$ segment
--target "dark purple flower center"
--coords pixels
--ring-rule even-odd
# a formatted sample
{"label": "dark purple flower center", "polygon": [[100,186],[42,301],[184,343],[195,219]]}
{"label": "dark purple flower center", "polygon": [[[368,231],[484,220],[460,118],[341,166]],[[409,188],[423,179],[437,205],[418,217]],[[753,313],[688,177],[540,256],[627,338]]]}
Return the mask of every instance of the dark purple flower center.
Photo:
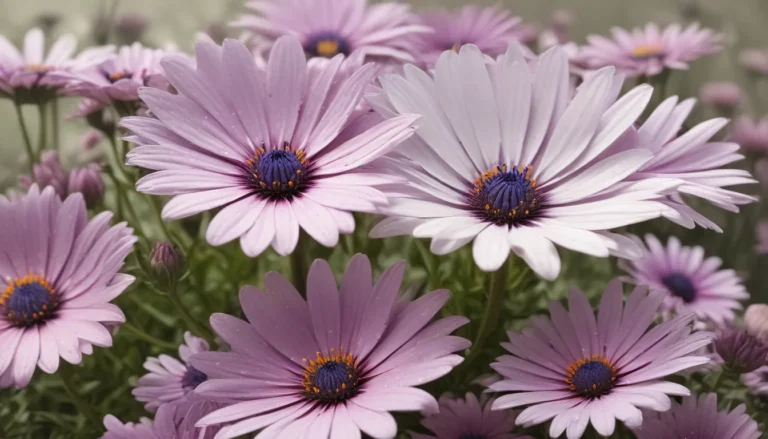
{"label": "dark purple flower center", "polygon": [[486,436],[478,434],[464,434],[460,436],[459,439],[486,439]]}
{"label": "dark purple flower center", "polygon": [[306,158],[303,150],[294,151],[290,146],[286,145],[281,149],[275,149],[267,152],[264,148],[260,148],[255,157],[248,161],[249,173],[249,181],[256,191],[267,199],[290,199],[300,193],[306,184],[307,174]]}
{"label": "dark purple flower center", "polygon": [[43,276],[30,274],[22,278],[13,280],[5,289],[0,297],[0,308],[7,319],[15,325],[26,327],[51,319],[59,305],[59,297],[48,282]]}
{"label": "dark purple flower center", "polygon": [[344,354],[341,349],[337,354],[332,348],[331,355],[323,355],[318,352],[315,360],[306,361],[304,377],[302,384],[304,388],[304,395],[307,399],[329,404],[345,401],[359,392],[359,374],[356,357],[350,353]]}
{"label": "dark purple flower center", "polygon": [[470,195],[470,203],[478,217],[499,225],[511,225],[531,218],[541,206],[540,200],[535,192],[536,180],[531,178],[532,167],[522,168],[514,167],[509,171],[506,165],[502,165],[485,172],[475,181],[475,185]]}
{"label": "dark purple flower center", "polygon": [[666,275],[662,278],[662,282],[667,289],[675,296],[679,297],[686,303],[690,303],[694,301],[696,297],[696,289],[689,276],[678,272],[677,272]]}
{"label": "dark purple flower center", "polygon": [[185,388],[189,388],[193,389],[195,388],[208,379],[208,377],[206,374],[190,365],[188,365],[187,370],[182,378],[182,386]]}
{"label": "dark purple flower center", "polygon": [[342,54],[348,56],[351,52],[349,45],[345,38],[331,32],[325,32],[323,33],[319,33],[309,38],[304,46],[305,52],[312,57],[321,57],[332,58],[338,54]]}
{"label": "dark purple flower center", "polygon": [[596,355],[570,364],[566,381],[570,385],[570,390],[584,397],[591,398],[596,398],[606,394],[613,388],[617,377],[615,369],[613,365],[607,358],[602,355]]}

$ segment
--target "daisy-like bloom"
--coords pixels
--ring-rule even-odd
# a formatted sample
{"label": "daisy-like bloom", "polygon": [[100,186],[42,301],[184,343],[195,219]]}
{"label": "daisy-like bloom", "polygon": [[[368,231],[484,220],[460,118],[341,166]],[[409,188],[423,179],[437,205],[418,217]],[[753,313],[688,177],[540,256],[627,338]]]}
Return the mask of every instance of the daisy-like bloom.
{"label": "daisy-like bloom", "polygon": [[758,424],[746,412],[746,408],[744,404],[738,406],[731,411],[718,411],[717,402],[717,394],[711,393],[698,396],[692,395],[683,399],[682,403],[673,402],[671,409],[663,413],[653,412],[645,412],[643,425],[635,430],[638,439],[756,439],[761,437]]}
{"label": "daisy-like bloom", "polygon": [[397,426],[389,411],[423,411],[434,413],[438,408],[437,402],[429,393],[414,387],[442,377],[463,360],[453,353],[470,347],[469,341],[449,334],[469,320],[458,316],[433,320],[450,295],[446,290],[435,291],[412,301],[398,295],[405,268],[404,262],[397,263],[385,271],[374,285],[370,263],[365,255],[355,255],[350,262],[338,288],[328,263],[316,260],[309,270],[306,302],[289,282],[277,273],[269,273],[266,278],[266,293],[246,285],[240,292],[240,302],[248,322],[223,314],[213,314],[210,323],[218,335],[232,347],[230,352],[203,352],[192,356],[190,363],[208,376],[208,380],[195,389],[194,397],[231,404],[201,419],[199,426],[231,423],[221,429],[217,439],[234,438],[263,429],[259,435],[300,439],[337,439],[360,436],[360,431],[375,438],[395,438]]}
{"label": "daisy-like bloom", "polygon": [[738,151],[739,145],[733,142],[713,141],[712,138],[728,123],[727,119],[717,118],[702,122],[681,135],[677,135],[693,108],[695,101],[691,98],[678,103],[678,97],[674,96],[667,99],[660,104],[637,131],[636,139],[638,146],[654,152],[654,157],[640,168],[629,180],[641,180],[647,178],[661,178],[678,179],[683,183],[677,189],[679,193],[664,202],[675,210],[664,216],[690,229],[696,224],[722,232],[718,226],[686,205],[681,195],[689,195],[704,199],[721,208],[734,212],[739,212],[739,206],[757,201],[755,197],[725,188],[730,186],[756,183],[749,172],[741,169],[724,168],[729,164],[744,158]]}
{"label": "daisy-like bloom", "polygon": [[493,404],[493,410],[530,406],[518,415],[516,423],[527,427],[552,420],[549,431],[551,437],[558,437],[566,430],[568,439],[579,439],[590,423],[604,437],[614,433],[616,418],[632,428],[640,426],[643,420],[641,408],[664,412],[670,408],[670,395],[689,395],[689,390],[681,385],[663,380],[667,376],[709,362],[708,357],[693,355],[697,350],[711,343],[714,334],[705,331],[691,332],[692,315],[680,317],[650,328],[664,296],[657,293],[647,294],[647,287],[636,287],[624,305],[622,283],[616,280],[608,284],[600,304],[597,320],[586,296],[576,288],[570,291],[568,312],[558,301],[550,304],[550,317],[532,317],[530,327],[519,333],[509,332],[510,342],[501,344],[511,355],[500,356],[491,366],[505,378],[489,387],[492,391],[512,393],[499,397]]}
{"label": "daisy-like bloom", "polygon": [[146,360],[144,367],[150,372],[139,379],[138,386],[132,392],[138,401],[146,402],[145,407],[148,411],[153,411],[162,405],[182,400],[200,384],[207,380],[206,375],[188,364],[191,355],[209,350],[209,344],[204,340],[194,336],[187,331],[184,335],[185,343],[179,346],[179,356],[182,362],[168,355],[161,355],[157,358],[151,357]]}
{"label": "daisy-like bloom", "polygon": [[638,237],[634,239],[644,248],[644,257],[631,261],[619,261],[619,266],[631,275],[627,280],[666,293],[662,311],[673,311],[680,314],[694,313],[699,319],[721,326],[735,318],[734,310],[743,308],[740,302],[748,299],[749,295],[740,278],[733,270],[718,270],[723,261],[718,257],[705,258],[704,248],[699,246],[691,247],[682,246],[677,237],[670,237],[666,247],[654,236],[649,234],[645,236],[646,248]]}
{"label": "daisy-like bloom", "polygon": [[768,396],[768,366],[764,366],[750,373],[742,375],[742,380],[746,386],[750,389],[751,393],[762,396]]}
{"label": "daisy-like bloom", "polygon": [[73,57],[77,44],[75,37],[71,35],[62,36],[51,47],[49,53],[45,56],[45,38],[42,30],[36,28],[31,30],[25,35],[23,51],[19,51],[4,37],[0,34],[0,96],[13,98],[19,103],[43,103],[56,97],[61,89],[67,84],[69,80],[52,73],[69,72],[82,72],[95,66],[113,56],[114,48],[110,46],[90,48]]}
{"label": "daisy-like bloom", "polygon": [[167,220],[182,218],[223,206],[207,229],[207,241],[213,245],[220,245],[238,238],[245,253],[254,258],[271,245],[279,254],[286,255],[293,251],[298,241],[300,227],[321,244],[331,247],[338,242],[339,233],[352,233],[355,222],[350,211],[373,211],[387,202],[386,196],[374,186],[397,181],[397,177],[369,172],[360,168],[389,151],[413,133],[417,115],[405,115],[393,120],[370,123],[370,113],[351,118],[375,72],[372,64],[365,65],[343,81],[339,76],[344,57],[340,56],[309,71],[302,49],[296,37],[282,37],[274,47],[265,72],[257,70],[253,57],[243,44],[234,40],[226,40],[222,48],[205,39],[197,43],[197,70],[193,69],[186,58],[168,56],[161,62],[166,75],[178,94],[148,88],[140,89],[140,95],[156,118],[130,116],[120,123],[135,134],[129,138],[139,145],[128,154],[128,164],[155,170],[137,183],[137,190],[150,194],[176,196],[163,208],[163,218]]}
{"label": "daisy-like bloom", "polygon": [[616,66],[617,70],[631,77],[657,75],[666,69],[687,69],[689,63],[706,55],[714,54],[721,50],[722,36],[709,29],[703,29],[697,24],[693,24],[684,29],[678,24],[670,25],[662,31],[655,23],[649,23],[643,28],[635,28],[631,32],[621,28],[612,28],[613,40],[597,35],[588,36],[588,44],[579,52],[583,62],[590,68],[599,68],[610,65]]}
{"label": "daisy-like bloom", "polygon": [[203,402],[197,403],[186,402],[174,404],[165,404],[158,409],[154,420],[142,417],[138,423],[129,422],[124,424],[111,414],[104,417],[104,425],[107,431],[100,439],[213,439],[220,429],[216,427],[200,428],[193,426],[199,419],[220,406],[216,404]]}
{"label": "daisy-like bloom", "polygon": [[405,76],[387,75],[380,77],[383,90],[368,97],[370,105],[385,118],[412,112],[423,115],[417,133],[396,150],[397,156],[386,157],[375,164],[410,181],[390,187],[390,203],[379,210],[389,217],[371,231],[374,238],[408,234],[432,239],[432,252],[444,255],[474,240],[473,257],[480,268],[489,272],[499,269],[512,251],[526,261],[535,272],[547,279],[554,279],[560,271],[560,259],[554,244],[602,258],[617,252],[629,257],[640,251],[628,238],[610,233],[610,229],[659,217],[667,207],[651,199],[677,184],[650,180],[634,184],[620,183],[652,158],[651,152],[640,149],[604,154],[631,126],[644,109],[653,90],[642,84],[617,100],[622,81],[610,67],[589,76],[571,99],[568,59],[558,46],[549,50],[530,66],[516,44],[494,62],[489,62],[477,47],[465,44],[459,53],[447,50],[437,62],[434,78],[412,66],[405,66]]}
{"label": "daisy-like bloom", "polygon": [[281,36],[292,35],[298,38],[308,57],[319,57],[332,58],[338,54],[349,55],[357,50],[363,53],[366,59],[398,63],[415,61],[415,38],[419,33],[431,32],[430,28],[418,23],[418,19],[407,4],[386,2],[369,5],[367,0],[252,0],[245,5],[253,13],[244,15],[231,25],[247,31],[269,47]]}
{"label": "daisy-like bloom", "polygon": [[432,432],[437,436],[415,433],[411,433],[411,439],[534,439],[526,435],[515,435],[511,433],[515,428],[516,412],[511,410],[492,411],[493,399],[482,398],[485,400],[480,402],[473,393],[467,393],[465,399],[459,398],[455,399],[444,396],[439,399],[439,413],[429,416],[422,420],[422,425]]}
{"label": "daisy-like bloom", "polygon": [[706,104],[711,105],[723,112],[731,112],[737,108],[743,101],[743,94],[741,89],[736,83],[729,81],[715,81],[704,84],[700,89],[699,94],[701,101]]}
{"label": "daisy-like bloom", "polygon": [[739,54],[739,62],[745,70],[753,74],[761,76],[768,76],[768,50],[762,49],[744,49]]}
{"label": "daisy-like bloom", "polygon": [[721,357],[726,368],[731,371],[741,374],[752,372],[764,366],[768,365],[768,344],[763,343],[759,338],[749,333],[745,330],[740,330],[729,328],[722,331],[718,335],[714,342],[715,351]]}
{"label": "daisy-like bloom", "polygon": [[59,357],[72,364],[80,363],[82,354],[91,354],[93,346],[110,347],[112,342],[111,332],[106,327],[125,322],[125,316],[119,308],[109,302],[123,292],[135,278],[118,272],[136,239],[124,222],[110,228],[111,212],[102,212],[89,221],[84,201],[80,194],[71,195],[62,202],[51,186],[41,191],[34,184],[26,195],[0,199],[0,255],[0,341],[0,387],[26,387],[38,365],[45,373],[55,373],[59,366]]}
{"label": "daisy-like bloom", "polygon": [[458,11],[437,11],[420,15],[421,22],[435,30],[418,37],[419,43],[417,51],[418,61],[429,68],[433,67],[442,53],[447,50],[457,50],[465,44],[474,44],[484,53],[494,57],[503,54],[512,42],[520,40],[522,36],[520,27],[521,19],[511,15],[509,11],[503,10],[496,6],[482,8],[472,5],[466,5]]}
{"label": "daisy-like bloom", "polygon": [[729,134],[728,140],[738,144],[747,151],[762,153],[768,153],[768,115],[758,120],[756,120],[748,116],[741,116],[735,120]]}
{"label": "daisy-like bloom", "polygon": [[146,48],[137,42],[129,46],[123,46],[119,50],[116,58],[108,60],[96,67],[83,72],[66,75],[71,79],[71,83],[67,86],[66,91],[68,95],[84,97],[105,105],[113,105],[122,114],[134,114],[140,105],[138,89],[145,86],[161,89],[167,89],[168,83],[161,72],[160,61],[166,52],[160,49]]}

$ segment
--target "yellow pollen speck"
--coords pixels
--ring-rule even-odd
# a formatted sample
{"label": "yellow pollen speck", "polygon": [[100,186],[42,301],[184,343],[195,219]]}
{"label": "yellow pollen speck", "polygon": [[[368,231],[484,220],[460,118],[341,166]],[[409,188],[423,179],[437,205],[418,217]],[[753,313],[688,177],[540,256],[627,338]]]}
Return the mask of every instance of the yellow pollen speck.
{"label": "yellow pollen speck", "polygon": [[663,47],[658,44],[647,44],[645,45],[640,45],[635,47],[632,52],[632,56],[636,58],[647,58],[657,56],[663,53]]}

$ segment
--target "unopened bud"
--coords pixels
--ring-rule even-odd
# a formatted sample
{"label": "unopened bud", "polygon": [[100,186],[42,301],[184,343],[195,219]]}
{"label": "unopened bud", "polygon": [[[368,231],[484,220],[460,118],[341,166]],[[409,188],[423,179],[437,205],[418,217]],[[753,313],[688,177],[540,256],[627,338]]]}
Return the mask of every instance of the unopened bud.
{"label": "unopened bud", "polygon": [[715,348],[717,353],[723,358],[725,365],[730,371],[741,374],[748,373],[768,364],[768,345],[765,344],[756,337],[748,333],[744,330],[739,330],[727,329],[720,333],[714,343]]}
{"label": "unopened bud", "polygon": [[57,151],[47,151],[42,154],[39,162],[33,166],[33,175],[30,179],[42,188],[49,186],[53,187],[57,194],[64,197],[68,194],[68,175],[61,165]]}
{"label": "unopened bud", "polygon": [[118,18],[115,23],[115,34],[119,43],[122,44],[127,45],[141,40],[149,24],[149,19],[145,16],[141,14],[125,14]]}
{"label": "unopened bud", "polygon": [[88,208],[92,208],[98,205],[103,198],[105,190],[105,184],[102,178],[99,165],[92,164],[85,167],[73,169],[70,173],[69,180],[69,194],[78,192],[82,194]]}
{"label": "unopened bud", "polygon": [[156,243],[153,247],[150,256],[150,267],[152,274],[156,281],[164,287],[169,287],[175,284],[179,280],[186,270],[186,261],[184,255],[178,247],[170,243],[161,241]]}
{"label": "unopened bud", "polygon": [[719,81],[717,82],[710,82],[704,85],[700,90],[699,94],[702,102],[714,106],[720,110],[726,112],[732,111],[742,103],[743,98],[741,88],[735,83],[727,81]]}
{"label": "unopened bud", "polygon": [[768,51],[760,49],[743,49],[739,55],[739,62],[743,68],[752,73],[759,75],[768,75]]}

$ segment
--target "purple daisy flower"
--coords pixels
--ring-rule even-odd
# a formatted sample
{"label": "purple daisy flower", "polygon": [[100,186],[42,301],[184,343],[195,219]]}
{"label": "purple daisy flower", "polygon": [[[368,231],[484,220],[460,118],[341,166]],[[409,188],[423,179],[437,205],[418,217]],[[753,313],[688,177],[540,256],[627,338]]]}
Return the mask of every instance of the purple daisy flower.
{"label": "purple daisy flower", "polygon": [[479,7],[472,5],[466,5],[458,11],[437,11],[420,15],[422,23],[434,29],[434,32],[424,34],[419,36],[419,44],[417,50],[418,61],[428,67],[433,68],[441,54],[447,50],[457,50],[465,44],[474,44],[484,53],[494,57],[503,54],[512,42],[521,40],[523,35],[520,27],[521,19],[513,16],[507,11],[496,6],[488,7]]}
{"label": "purple daisy flower", "polygon": [[617,100],[622,81],[610,67],[588,76],[573,98],[570,93],[568,60],[562,50],[555,46],[530,65],[516,44],[495,61],[487,59],[477,47],[465,44],[459,53],[447,50],[437,62],[434,78],[412,66],[405,66],[405,76],[387,75],[380,77],[383,90],[368,97],[369,104],[386,119],[413,112],[423,115],[417,134],[406,141],[393,155],[378,161],[376,166],[407,179],[408,183],[391,185],[389,204],[379,210],[388,217],[371,231],[373,237],[408,235],[432,239],[431,251],[445,255],[472,241],[475,262],[482,270],[493,271],[502,266],[512,250],[543,278],[553,280],[560,271],[560,259],[554,244],[599,257],[618,254],[630,257],[640,251],[629,239],[608,230],[658,217],[669,207],[651,199],[677,186],[677,182],[647,180],[639,183],[621,183],[653,157],[649,151],[640,149],[604,154],[631,127],[648,103],[653,89],[642,84]]}
{"label": "purple daisy flower", "polygon": [[738,144],[747,151],[761,153],[768,153],[768,115],[759,120],[755,120],[748,116],[741,116],[735,120],[731,128],[728,140]]}
{"label": "purple daisy flower", "polygon": [[678,24],[673,24],[662,30],[654,23],[649,23],[643,28],[636,28],[631,31],[616,27],[612,29],[613,40],[597,35],[588,36],[588,45],[584,46],[580,52],[581,61],[591,68],[599,68],[611,65],[621,72],[631,77],[657,75],[665,69],[687,69],[689,63],[703,56],[713,54],[721,50],[722,36],[709,29],[703,29],[697,24],[693,24],[684,29]]}
{"label": "purple daisy flower", "polygon": [[55,373],[59,366],[59,357],[73,364],[80,363],[82,354],[92,354],[92,346],[110,347],[112,342],[111,332],[106,328],[125,321],[125,316],[117,306],[109,303],[134,281],[134,277],[117,272],[137,239],[124,222],[110,228],[111,212],[103,212],[88,221],[85,203],[80,194],[71,195],[62,202],[50,186],[41,192],[34,184],[26,195],[10,198],[0,197],[0,255],[0,337],[0,387],[26,387],[38,365],[45,373]]}
{"label": "purple daisy flower", "polygon": [[744,404],[738,406],[731,411],[718,411],[717,402],[717,394],[711,393],[698,396],[694,395],[684,398],[681,403],[673,402],[671,409],[663,413],[653,412],[645,412],[643,425],[635,430],[638,439],[756,439],[761,437],[758,424],[746,413],[746,408]]}
{"label": "purple daisy flower", "polygon": [[124,424],[111,414],[104,417],[104,425],[107,431],[100,439],[212,439],[219,432],[219,427],[207,427],[201,428],[194,425],[199,419],[222,406],[214,403],[202,402],[193,403],[185,402],[173,404],[165,404],[158,409],[154,420],[146,418],[141,418],[139,423],[128,422]]}
{"label": "purple daisy flower", "polygon": [[197,424],[203,426],[231,423],[223,428],[216,439],[233,438],[263,429],[261,434],[303,439],[337,439],[360,436],[360,431],[376,438],[395,438],[397,426],[389,411],[437,411],[437,401],[428,393],[415,387],[448,374],[463,358],[452,353],[469,348],[469,341],[449,334],[469,320],[458,316],[431,321],[450,297],[447,290],[435,291],[412,301],[398,295],[405,268],[404,262],[393,265],[373,284],[370,263],[365,255],[355,255],[350,262],[338,288],[328,263],[316,260],[308,272],[307,303],[289,282],[275,272],[266,275],[266,294],[248,285],[240,291],[240,302],[249,323],[223,313],[211,316],[211,325],[218,335],[231,346],[231,352],[203,352],[191,357],[191,364],[210,378],[195,389],[194,396],[231,405],[207,415]]}
{"label": "purple daisy flower", "polygon": [[183,363],[174,358],[167,355],[161,355],[157,358],[151,357],[146,360],[144,367],[150,372],[139,379],[138,386],[132,392],[138,401],[146,402],[145,407],[148,411],[153,411],[164,404],[186,400],[186,396],[193,391],[196,387],[207,379],[206,375],[188,364],[191,355],[209,350],[209,344],[204,340],[187,332],[184,335],[185,343],[179,346],[179,356]]}
{"label": "purple daisy flower", "polygon": [[689,395],[689,390],[679,384],[663,381],[664,377],[708,362],[709,358],[691,354],[712,342],[713,334],[702,331],[691,333],[692,315],[680,317],[649,329],[664,296],[660,294],[648,294],[646,287],[636,287],[623,306],[623,289],[620,281],[614,279],[607,287],[601,301],[597,319],[586,296],[575,287],[569,294],[569,312],[558,301],[550,304],[550,317],[532,317],[530,327],[519,333],[509,332],[510,342],[501,344],[511,355],[500,356],[491,366],[505,378],[489,387],[494,392],[514,392],[500,397],[493,404],[494,410],[530,406],[518,415],[516,423],[527,427],[552,420],[549,431],[551,437],[558,437],[566,430],[568,439],[579,439],[590,423],[604,437],[614,433],[616,418],[630,427],[639,427],[644,417],[640,408],[661,411],[670,409],[669,395]]}
{"label": "purple daisy flower", "polygon": [[742,90],[739,85],[731,81],[712,81],[704,84],[699,91],[699,95],[702,102],[715,107],[720,111],[726,113],[732,112],[743,103],[744,99]]}
{"label": "purple daisy flower", "polygon": [[244,252],[252,258],[260,254],[270,245],[281,255],[291,254],[297,244],[300,227],[321,244],[332,248],[338,241],[339,233],[351,233],[354,229],[353,211],[375,212],[388,198],[374,186],[398,181],[398,177],[368,172],[363,166],[389,151],[413,133],[417,115],[407,115],[388,121],[377,121],[370,112],[354,112],[374,73],[374,66],[369,64],[357,70],[347,79],[340,79],[343,55],[309,69],[302,49],[296,37],[283,37],[274,46],[265,72],[257,70],[253,57],[242,43],[227,39],[222,48],[207,40],[197,43],[197,70],[193,69],[186,58],[168,56],[161,62],[166,75],[178,94],[147,88],[140,89],[140,95],[156,118],[130,116],[120,123],[135,134],[127,138],[139,145],[128,154],[128,164],[158,171],[145,176],[137,184],[137,190],[150,194],[176,196],[162,209],[165,220],[184,218],[210,209],[224,207],[211,222],[206,234],[209,244],[220,245],[238,238]]}
{"label": "purple daisy flower", "polygon": [[733,270],[718,270],[723,261],[718,257],[704,258],[705,254],[704,248],[699,246],[691,247],[682,246],[677,237],[670,237],[666,247],[654,236],[649,234],[645,237],[647,248],[639,238],[634,238],[644,250],[643,258],[631,261],[619,261],[619,266],[631,275],[627,280],[640,285],[646,285],[655,290],[663,291],[665,295],[662,311],[673,311],[679,315],[694,313],[698,319],[721,326],[733,320],[735,316],[734,311],[743,308],[740,302],[748,299],[749,295],[740,278]]}
{"label": "purple daisy flower", "polygon": [[67,84],[68,80],[52,73],[67,72],[81,72],[93,67],[113,56],[114,46],[88,48],[73,58],[77,43],[75,37],[71,35],[62,36],[52,45],[49,52],[45,56],[45,38],[42,30],[35,28],[26,33],[23,53],[0,34],[0,95],[13,98],[20,103],[39,103],[54,98],[63,87]]}
{"label": "purple daisy flower", "polygon": [[752,372],[742,375],[742,379],[745,385],[749,388],[751,393],[762,396],[768,396],[768,366],[764,366]]}
{"label": "purple daisy flower", "polygon": [[[677,135],[693,108],[695,100],[688,99],[678,103],[677,95],[667,99],[660,104],[637,131],[636,141],[639,147],[651,150],[655,156],[628,179],[632,181],[648,178],[660,178],[677,179],[683,182],[678,188],[679,194],[689,195],[704,199],[721,208],[734,212],[740,211],[738,206],[754,202],[757,198],[724,188],[731,186],[756,183],[749,172],[741,169],[724,168],[729,164],[744,158],[739,152],[739,144],[731,142],[711,141],[713,137],[728,123],[727,119],[717,118],[702,122],[681,135]],[[691,229],[696,224],[722,232],[718,226],[686,205],[680,195],[676,196],[664,202],[675,210],[665,216],[669,219]]]}
{"label": "purple daisy flower", "polygon": [[484,398],[480,402],[473,393],[467,393],[465,399],[459,398],[455,399],[444,396],[439,399],[439,413],[429,416],[422,420],[422,425],[433,432],[436,436],[415,433],[411,433],[411,439],[466,439],[471,438],[494,439],[534,439],[526,435],[515,435],[511,433],[514,429],[517,412],[510,410],[492,411],[493,399]]}
{"label": "purple daisy flower", "polygon": [[168,83],[162,74],[160,66],[160,61],[166,52],[160,49],[146,48],[137,42],[129,46],[124,46],[120,48],[116,58],[105,61],[96,67],[83,72],[79,72],[61,75],[71,80],[65,91],[68,95],[85,97],[106,105],[112,104],[123,114],[134,114],[139,101],[138,88],[146,86],[161,89],[167,89]]}
{"label": "purple daisy flower", "polygon": [[244,15],[231,25],[250,32],[262,43],[273,44],[281,36],[292,35],[298,38],[308,57],[319,57],[332,58],[338,54],[348,55],[359,50],[369,60],[397,62],[413,62],[416,49],[414,36],[432,30],[418,23],[418,17],[411,13],[409,4],[386,2],[369,5],[367,0],[252,0],[245,5],[254,13]]}

